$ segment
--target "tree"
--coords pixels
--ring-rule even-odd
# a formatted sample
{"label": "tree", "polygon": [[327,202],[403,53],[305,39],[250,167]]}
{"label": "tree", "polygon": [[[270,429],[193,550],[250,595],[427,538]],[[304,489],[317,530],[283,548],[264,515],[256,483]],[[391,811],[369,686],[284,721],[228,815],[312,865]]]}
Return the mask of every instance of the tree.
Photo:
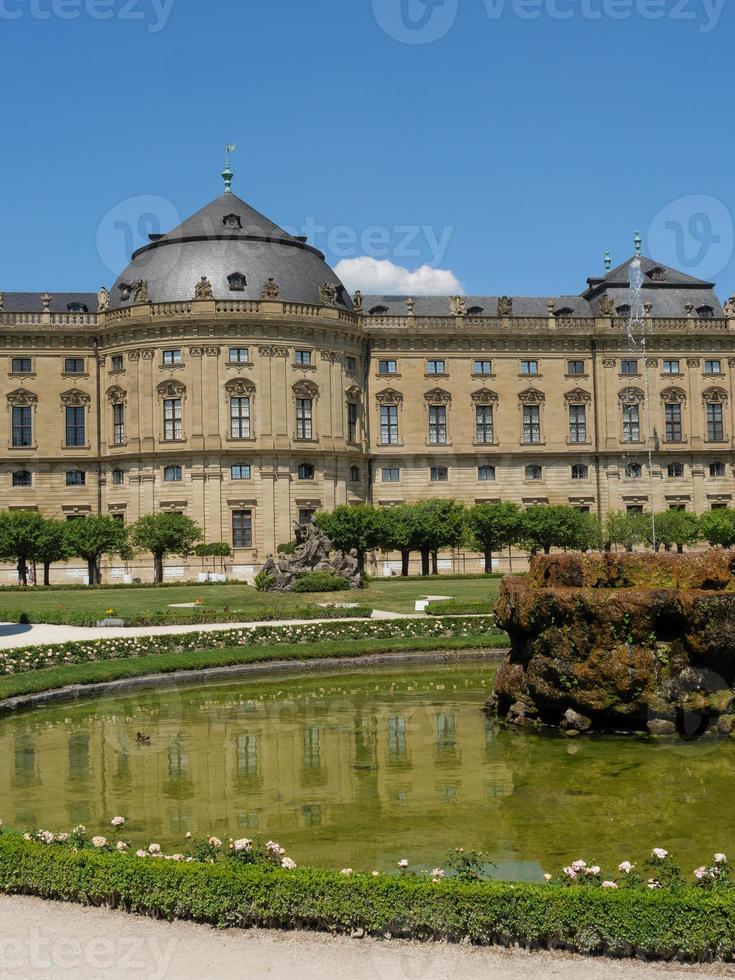
{"label": "tree", "polygon": [[39,512],[28,510],[0,511],[0,560],[17,562],[19,581],[25,587],[28,583],[28,562],[34,560],[36,556],[45,521]]}
{"label": "tree", "polygon": [[152,552],[154,560],[154,580],[157,585],[163,581],[163,562],[165,557],[172,554],[184,557],[191,553],[194,546],[202,537],[201,529],[192,519],[184,515],[175,513],[159,513],[142,516],[131,528],[130,539],[133,546]]}
{"label": "tree", "polygon": [[650,524],[650,517],[644,514],[619,511],[609,512],[605,526],[604,535],[607,551],[613,545],[622,545],[628,552],[632,551],[634,546],[643,542],[645,535],[644,521]]}
{"label": "tree", "polygon": [[725,548],[735,547],[735,510],[728,508],[707,511],[699,517],[699,525],[700,535],[712,546],[719,545]]}
{"label": "tree", "polygon": [[437,552],[443,547],[455,547],[462,543],[466,535],[465,508],[464,504],[452,499],[433,498],[410,505],[415,510],[415,525],[414,542],[421,554],[422,568],[422,575],[427,576],[430,572],[430,561],[433,553],[434,559],[433,573],[437,574],[436,561]]}
{"label": "tree", "polygon": [[529,508],[522,514],[522,523],[521,536],[525,545],[532,554],[542,549],[546,554],[550,553],[552,547],[581,550],[589,548],[592,539],[591,524],[593,518],[573,507],[562,505],[538,505]]}
{"label": "tree", "polygon": [[401,553],[401,576],[409,576],[410,553],[417,548],[417,514],[414,505],[404,504],[384,508],[378,511],[378,522],[377,545],[388,551],[394,550]]}
{"label": "tree", "polygon": [[378,546],[380,542],[380,519],[375,507],[363,503],[362,505],[339,505],[329,512],[320,512],[315,515],[314,522],[332,541],[336,548],[346,553],[353,549],[357,551],[358,566],[360,573],[364,572],[364,565],[366,552]]}
{"label": "tree", "polygon": [[102,555],[124,554],[127,546],[127,530],[122,521],[108,515],[92,515],[67,521],[66,534],[71,554],[81,558],[87,562],[89,585],[100,584],[101,580],[100,563]]}
{"label": "tree", "polygon": [[[218,558],[223,559],[231,556],[232,552],[229,544],[225,542],[214,542],[206,544],[202,543],[196,545],[194,552],[197,557],[203,558]],[[220,561],[220,567],[224,572],[224,562]],[[214,560],[212,563],[212,571],[214,571]]]}
{"label": "tree", "polygon": [[492,553],[515,543],[520,536],[523,517],[523,513],[518,505],[512,502],[478,503],[466,512],[467,525],[473,537],[473,546],[484,553],[486,574],[492,572]]}
{"label": "tree", "polygon": [[50,585],[50,567],[52,563],[66,560],[73,555],[68,536],[68,522],[51,519],[45,519],[37,541],[34,559],[43,564],[43,585]]}
{"label": "tree", "polygon": [[693,544],[698,540],[700,535],[699,522],[696,516],[690,512],[679,510],[667,510],[655,515],[655,535],[657,544],[662,544],[667,551],[676,545],[678,553],[683,553],[684,546]]}

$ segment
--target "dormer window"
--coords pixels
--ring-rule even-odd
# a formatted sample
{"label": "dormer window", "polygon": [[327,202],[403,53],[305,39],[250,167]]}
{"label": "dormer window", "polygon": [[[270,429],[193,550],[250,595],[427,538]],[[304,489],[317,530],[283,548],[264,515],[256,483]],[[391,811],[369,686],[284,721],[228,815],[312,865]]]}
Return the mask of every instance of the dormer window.
{"label": "dormer window", "polygon": [[234,230],[242,229],[241,219],[239,215],[233,213],[225,216],[224,215],[223,222],[224,227]]}
{"label": "dormer window", "polygon": [[379,305],[370,309],[369,312],[370,315],[384,315],[388,313],[388,307],[383,305]]}
{"label": "dormer window", "polygon": [[118,286],[121,296],[121,301],[127,301],[131,296],[133,287],[131,283],[121,282]]}
{"label": "dormer window", "polygon": [[710,306],[703,306],[696,309],[698,317],[702,319],[708,319],[714,317],[714,309]]}
{"label": "dormer window", "polygon": [[555,311],[554,316],[563,318],[567,317],[571,317],[573,314],[573,309],[568,307],[564,307]]}
{"label": "dormer window", "polygon": [[229,287],[231,291],[244,291],[247,285],[247,280],[245,275],[241,273],[233,273],[227,277],[228,279]]}
{"label": "dormer window", "polygon": [[473,306],[467,309],[467,315],[476,316],[480,316],[483,312],[483,307],[477,306]]}
{"label": "dormer window", "polygon": [[665,281],[665,272],[663,268],[656,266],[647,273],[647,277],[651,280],[657,282]]}
{"label": "dormer window", "polygon": [[67,311],[71,313],[88,313],[88,306],[80,302],[73,302],[68,304],[67,305]]}
{"label": "dormer window", "polygon": [[616,312],[618,316],[623,317],[629,317],[631,313],[631,308],[629,304],[624,304],[616,307]]}

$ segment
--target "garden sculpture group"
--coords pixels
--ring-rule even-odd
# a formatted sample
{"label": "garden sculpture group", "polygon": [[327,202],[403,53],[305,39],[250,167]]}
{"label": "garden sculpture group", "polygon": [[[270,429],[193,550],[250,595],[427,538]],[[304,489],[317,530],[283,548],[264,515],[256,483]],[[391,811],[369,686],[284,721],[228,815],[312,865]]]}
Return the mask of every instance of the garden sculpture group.
{"label": "garden sculpture group", "polygon": [[357,553],[353,548],[349,553],[337,552],[333,555],[333,543],[313,522],[301,523],[294,522],[295,538],[296,545],[292,555],[280,555],[276,560],[270,553],[261,571],[270,579],[265,591],[281,593],[292,591],[298,579],[305,574],[313,572],[330,573],[346,580],[351,588],[356,589],[362,588],[363,582],[359,571]]}

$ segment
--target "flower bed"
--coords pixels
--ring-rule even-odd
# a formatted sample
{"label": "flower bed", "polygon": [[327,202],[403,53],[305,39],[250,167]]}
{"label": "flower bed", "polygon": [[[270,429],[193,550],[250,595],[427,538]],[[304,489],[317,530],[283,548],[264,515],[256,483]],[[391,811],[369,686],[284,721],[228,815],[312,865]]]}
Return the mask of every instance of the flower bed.
{"label": "flower bed", "polygon": [[492,617],[448,617],[440,620],[419,619],[373,620],[256,627],[217,631],[135,637],[115,637],[97,640],[73,641],[62,644],[32,646],[0,651],[0,674],[14,674],[62,665],[136,657],[165,653],[174,653],[242,646],[258,646],[285,643],[305,643],[329,640],[343,640],[442,637],[457,637],[498,633]]}
{"label": "flower bed", "polygon": [[735,889],[678,888],[644,889],[579,888],[444,878],[435,872],[420,877],[406,873],[404,860],[397,875],[297,868],[274,841],[260,846],[244,839],[226,844],[213,837],[192,844],[193,855],[163,855],[156,843],[135,852],[126,842],[100,837],[89,839],[82,827],[64,836],[41,831],[27,840],[12,832],[0,833],[0,891],[123,909],[163,919],[186,919],[223,927],[299,928],[412,938],[564,949],[580,953],[702,961],[735,959]]}
{"label": "flower bed", "polygon": [[[302,607],[258,608],[247,610],[195,609],[184,611],[124,616],[125,626],[130,627],[169,625],[191,625],[234,622],[266,622],[272,620],[327,619],[344,619],[369,618],[373,611],[372,607],[359,605],[353,608],[311,605]],[[36,623],[92,627],[101,619],[118,616],[116,610],[111,609],[102,614],[60,609],[40,611],[36,613],[23,610],[2,610],[1,616],[4,621],[27,624]]]}

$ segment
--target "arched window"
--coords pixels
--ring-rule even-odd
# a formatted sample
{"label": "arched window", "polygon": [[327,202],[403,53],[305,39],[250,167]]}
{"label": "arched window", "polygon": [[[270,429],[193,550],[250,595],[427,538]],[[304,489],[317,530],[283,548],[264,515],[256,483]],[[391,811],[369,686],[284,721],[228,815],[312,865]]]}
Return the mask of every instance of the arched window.
{"label": "arched window", "polygon": [[631,313],[631,306],[628,304],[622,304],[616,307],[616,314],[621,317],[629,317]]}
{"label": "arched window", "polygon": [[571,478],[577,480],[584,480],[588,479],[589,469],[587,465],[583,464],[574,464],[571,468]]}
{"label": "arched window", "polygon": [[84,486],[86,482],[86,476],[83,470],[71,470],[66,472],[66,486]]}
{"label": "arched window", "polygon": [[227,276],[230,291],[244,291],[247,285],[246,275],[237,272]]}
{"label": "arched window", "polygon": [[373,307],[369,311],[369,315],[384,315],[388,313],[388,307],[382,305],[378,305]]}
{"label": "arched window", "polygon": [[525,467],[525,480],[541,480],[543,473],[541,465],[535,464],[530,464]]}
{"label": "arched window", "polygon": [[709,475],[713,478],[723,478],[726,474],[726,467],[724,463],[719,461],[716,461],[709,464]]}
{"label": "arched window", "polygon": [[360,478],[360,471],[359,467],[355,466],[350,466],[350,481],[354,483],[359,482]]}
{"label": "arched window", "polygon": [[563,318],[571,317],[573,314],[573,309],[569,307],[563,307],[554,311],[554,316],[558,318],[560,317]]}
{"label": "arched window", "polygon": [[116,469],[112,471],[112,481],[113,485],[122,485],[124,482],[124,471],[121,469]]}
{"label": "arched window", "polygon": [[88,307],[84,303],[78,302],[73,302],[68,304],[67,305],[67,311],[73,313],[88,313]]}
{"label": "arched window", "polygon": [[315,477],[315,468],[313,464],[309,463],[301,463],[298,467],[298,478],[301,480],[313,480]]}
{"label": "arched window", "polygon": [[468,307],[467,314],[471,316],[480,316],[483,312],[483,307],[477,306]]}
{"label": "arched window", "polygon": [[169,465],[164,468],[163,474],[164,476],[164,482],[180,482],[182,479],[182,467],[179,465]]}
{"label": "arched window", "polygon": [[684,476],[684,465],[679,462],[673,462],[667,465],[667,476],[670,478],[680,478]]}
{"label": "arched window", "polygon": [[26,470],[20,470],[12,473],[12,487],[30,487],[32,484],[32,476],[30,472]]}
{"label": "arched window", "polygon": [[696,311],[699,318],[706,319],[714,317],[714,311],[713,307],[707,305],[703,305],[705,306],[698,307]]}
{"label": "arched window", "polygon": [[490,465],[483,465],[478,467],[478,481],[494,481],[496,476],[495,466]]}
{"label": "arched window", "polygon": [[639,479],[642,475],[642,467],[640,463],[631,462],[631,463],[626,464],[625,470],[625,476],[629,479]]}

